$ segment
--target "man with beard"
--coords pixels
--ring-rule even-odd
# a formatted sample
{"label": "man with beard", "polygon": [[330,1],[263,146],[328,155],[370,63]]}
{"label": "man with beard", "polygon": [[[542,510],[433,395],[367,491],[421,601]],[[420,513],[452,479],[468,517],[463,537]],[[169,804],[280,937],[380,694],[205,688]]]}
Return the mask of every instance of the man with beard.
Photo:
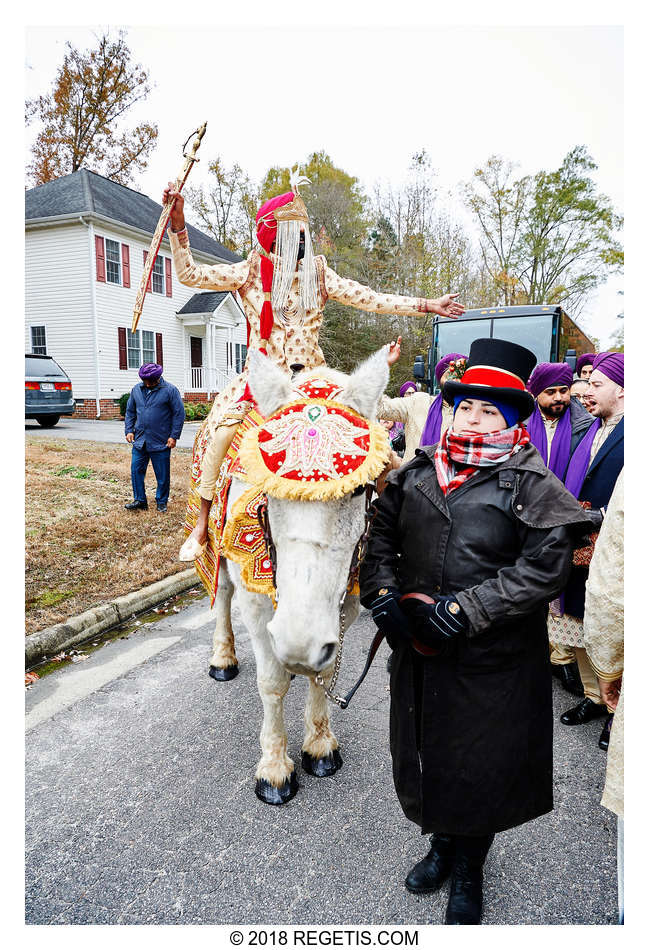
{"label": "man with beard", "polygon": [[[589,511],[595,530],[599,529],[624,461],[624,354],[607,352],[598,354],[594,359],[588,394],[592,401],[591,413],[595,418],[571,458],[565,478],[566,487]],[[551,641],[574,647],[585,696],[578,705],[568,710],[560,717],[562,724],[570,726],[585,723],[607,715],[607,706],[601,700],[598,679],[584,647],[583,626],[585,595],[589,559],[587,550],[582,556],[574,559],[567,585],[561,597],[551,605],[548,628]],[[609,709],[607,719],[599,741],[600,747],[607,750],[613,709]]]}
{"label": "man with beard", "polygon": [[535,368],[528,381],[527,388],[535,398],[536,404],[534,412],[526,424],[532,442],[538,450],[547,466],[560,480],[564,480],[569,461],[593,420],[577,399],[571,399],[570,389],[573,375],[571,367],[565,363],[540,363]]}
{"label": "man with beard", "polygon": [[[573,374],[571,367],[565,363],[539,363],[534,369],[527,383],[527,389],[535,397],[536,405],[534,411],[526,423],[530,438],[548,467],[560,480],[564,480],[569,461],[592,422],[592,417],[577,400],[571,398],[570,391]],[[567,691],[580,697],[584,696],[575,653],[571,646],[550,642],[552,671]]]}

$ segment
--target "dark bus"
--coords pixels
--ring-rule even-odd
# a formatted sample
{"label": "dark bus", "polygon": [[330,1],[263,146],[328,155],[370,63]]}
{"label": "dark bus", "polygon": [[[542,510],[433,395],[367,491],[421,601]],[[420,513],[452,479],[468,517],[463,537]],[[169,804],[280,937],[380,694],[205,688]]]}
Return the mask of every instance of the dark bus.
{"label": "dark bus", "polygon": [[523,345],[535,353],[538,362],[568,362],[574,369],[577,357],[581,354],[594,351],[594,344],[560,306],[545,305],[483,308],[468,310],[455,321],[435,316],[432,335],[432,344],[425,356],[417,356],[413,368],[414,378],[421,384],[423,389],[433,393],[439,389],[434,376],[434,367],[441,357],[450,352],[468,353],[473,340],[486,337],[504,339]]}

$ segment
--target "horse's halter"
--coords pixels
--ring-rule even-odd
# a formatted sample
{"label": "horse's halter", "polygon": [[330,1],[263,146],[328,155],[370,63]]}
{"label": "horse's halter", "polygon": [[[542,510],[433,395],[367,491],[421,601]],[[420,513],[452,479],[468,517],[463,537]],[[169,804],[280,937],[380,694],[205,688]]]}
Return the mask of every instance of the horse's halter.
{"label": "horse's halter", "polygon": [[[339,626],[338,647],[332,675],[327,686],[321,673],[316,674],[314,681],[323,688],[329,700],[337,704],[341,709],[345,709],[369,668],[369,662],[362,675],[346,696],[342,697],[334,692],[341,665],[346,625],[346,621],[344,605],[347,595],[351,594],[357,582],[361,565],[366,553],[371,524],[376,512],[372,502],[376,487],[375,482],[369,482],[365,485],[358,486],[352,493],[353,498],[365,493],[364,529],[355,546],[352,556],[346,585],[339,602]],[[268,556],[272,566],[273,585],[276,589],[277,552],[272,536],[268,515],[267,499],[257,508],[257,517],[263,534]]]}

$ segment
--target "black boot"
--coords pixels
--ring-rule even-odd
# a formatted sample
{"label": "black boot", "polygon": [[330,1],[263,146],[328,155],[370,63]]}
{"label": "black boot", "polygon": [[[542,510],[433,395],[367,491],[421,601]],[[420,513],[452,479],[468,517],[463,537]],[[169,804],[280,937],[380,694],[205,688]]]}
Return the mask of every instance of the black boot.
{"label": "black boot", "polygon": [[124,505],[125,509],[130,511],[139,510],[148,510],[148,504],[145,500],[144,502],[136,500],[130,503]]}
{"label": "black boot", "polygon": [[596,703],[588,698],[584,698],[577,706],[571,708],[561,715],[560,720],[562,724],[569,725],[583,724],[601,718],[607,714],[607,708],[605,704]]}
{"label": "black boot", "polygon": [[483,874],[482,869],[489,849],[494,839],[493,835],[477,837],[456,836],[454,840],[455,848],[455,855],[445,919],[445,923],[463,925],[480,923],[482,908],[482,894]]}
{"label": "black boot", "polygon": [[577,662],[576,661],[567,664],[555,665],[552,666],[552,672],[559,680],[565,690],[579,697],[583,697],[584,693]]}
{"label": "black boot", "polygon": [[613,721],[613,715],[611,712],[607,717],[598,742],[599,748],[607,752],[609,746],[610,734]]}
{"label": "black boot", "polygon": [[436,891],[450,874],[453,860],[453,838],[447,835],[435,834],[431,839],[431,847],[429,853],[410,870],[405,881],[405,886],[410,892],[420,894]]}

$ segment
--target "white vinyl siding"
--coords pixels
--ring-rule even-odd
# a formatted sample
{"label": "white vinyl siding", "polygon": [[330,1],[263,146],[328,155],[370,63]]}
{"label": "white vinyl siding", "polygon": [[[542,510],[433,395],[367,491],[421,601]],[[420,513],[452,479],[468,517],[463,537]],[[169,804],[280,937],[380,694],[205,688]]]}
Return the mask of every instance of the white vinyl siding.
{"label": "white vinyl siding", "polygon": [[71,378],[75,398],[95,398],[94,352],[91,291],[91,277],[95,281],[95,266],[94,243],[91,257],[87,228],[79,222],[74,224],[26,231],[25,239],[25,352],[31,351],[31,326],[46,326],[47,354],[53,357]]}

